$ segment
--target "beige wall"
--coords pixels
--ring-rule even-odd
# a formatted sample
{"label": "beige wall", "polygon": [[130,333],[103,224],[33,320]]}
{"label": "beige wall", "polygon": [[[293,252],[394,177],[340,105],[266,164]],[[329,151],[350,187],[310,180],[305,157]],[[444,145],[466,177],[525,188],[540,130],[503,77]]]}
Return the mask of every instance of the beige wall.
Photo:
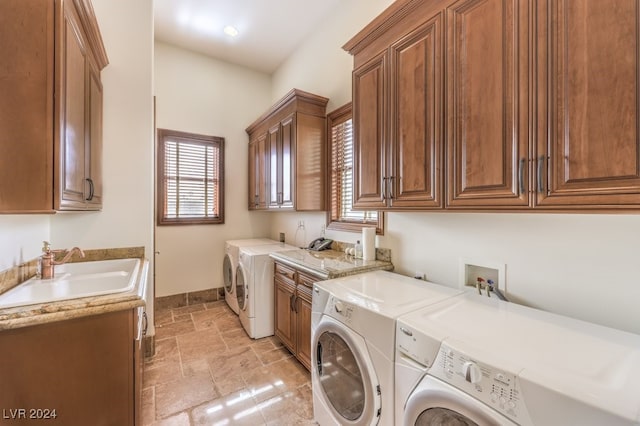
{"label": "beige wall", "polygon": [[[386,220],[385,236],[377,238],[379,246],[391,248],[396,271],[411,276],[417,271],[424,272],[429,280],[452,286],[458,286],[460,257],[506,264],[506,293],[518,302],[578,318],[634,332],[640,334],[640,281],[640,262],[637,255],[638,237],[640,233],[640,215],[494,214],[454,213],[388,213]],[[278,69],[273,78],[272,98],[276,99],[292,87],[296,87],[330,97],[329,111],[350,99],[351,61],[346,61],[341,46],[371,19],[371,12],[379,13],[389,1],[352,1],[348,2],[353,14],[345,13],[328,21],[324,29],[302,44],[296,53]],[[272,216],[271,236],[276,237],[278,232],[286,232],[288,242],[293,242],[299,219],[304,221],[307,242],[318,235],[325,222],[324,213],[277,213]],[[339,240],[353,242],[360,237],[356,234],[331,231],[326,236]]]}
{"label": "beige wall", "polygon": [[225,240],[237,238],[267,236],[269,221],[268,213],[255,213],[247,211],[247,175],[248,137],[244,129],[269,107],[271,82],[269,76],[161,43],[155,43],[155,86],[157,113],[157,127],[225,137],[225,225],[164,226],[156,228],[156,242],[159,253],[157,260],[157,295],[161,296],[222,287],[222,264]]}

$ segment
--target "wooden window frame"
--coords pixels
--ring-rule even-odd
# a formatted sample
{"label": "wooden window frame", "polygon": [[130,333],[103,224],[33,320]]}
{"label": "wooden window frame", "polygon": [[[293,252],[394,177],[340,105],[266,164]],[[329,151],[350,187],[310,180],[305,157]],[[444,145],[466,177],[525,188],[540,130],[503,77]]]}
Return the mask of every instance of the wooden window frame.
{"label": "wooden window frame", "polygon": [[334,185],[332,163],[333,165],[333,147],[332,130],[334,125],[338,125],[352,118],[352,103],[350,102],[327,114],[328,164],[329,171],[328,174],[327,196],[329,207],[327,213],[327,229],[356,233],[367,227],[375,227],[377,235],[384,235],[384,212],[377,211],[377,221],[360,222],[340,220],[337,216],[336,212],[340,210],[340,206],[334,206],[334,201],[338,197],[334,197],[332,193]]}
{"label": "wooden window frame", "polygon": [[[157,189],[157,225],[161,226],[166,225],[190,225],[213,224],[224,224],[224,138],[220,137],[196,134],[166,129],[157,129],[157,175],[156,179]],[[188,142],[216,147],[219,151],[217,164],[213,166],[214,170],[217,166],[218,174],[218,215],[213,217],[187,217],[169,218],[165,217],[166,194],[165,189],[165,141],[169,138],[176,138]]]}

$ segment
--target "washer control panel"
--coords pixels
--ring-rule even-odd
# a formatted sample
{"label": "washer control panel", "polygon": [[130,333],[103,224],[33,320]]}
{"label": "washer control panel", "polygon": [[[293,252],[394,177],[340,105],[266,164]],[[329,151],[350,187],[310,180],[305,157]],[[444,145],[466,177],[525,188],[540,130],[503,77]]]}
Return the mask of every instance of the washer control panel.
{"label": "washer control panel", "polygon": [[353,321],[354,314],[357,310],[355,305],[341,300],[335,296],[331,295],[327,304],[326,308],[325,313],[335,318],[339,319],[343,322],[349,324]]}
{"label": "washer control panel", "polygon": [[517,423],[528,423],[530,419],[522,398],[519,381],[516,375],[496,368],[463,353],[443,343],[432,368],[429,373],[465,392],[475,398],[483,402]]}

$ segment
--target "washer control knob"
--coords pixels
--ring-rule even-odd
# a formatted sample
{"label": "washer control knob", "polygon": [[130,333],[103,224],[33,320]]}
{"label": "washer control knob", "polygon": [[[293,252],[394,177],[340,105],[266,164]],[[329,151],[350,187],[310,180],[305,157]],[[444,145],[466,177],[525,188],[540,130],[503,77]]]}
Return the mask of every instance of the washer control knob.
{"label": "washer control knob", "polygon": [[336,301],[334,308],[336,312],[341,313],[343,310],[343,303],[340,301]]}
{"label": "washer control knob", "polygon": [[463,364],[462,371],[466,381],[474,384],[480,382],[482,378],[482,373],[478,365],[472,362],[468,361]]}

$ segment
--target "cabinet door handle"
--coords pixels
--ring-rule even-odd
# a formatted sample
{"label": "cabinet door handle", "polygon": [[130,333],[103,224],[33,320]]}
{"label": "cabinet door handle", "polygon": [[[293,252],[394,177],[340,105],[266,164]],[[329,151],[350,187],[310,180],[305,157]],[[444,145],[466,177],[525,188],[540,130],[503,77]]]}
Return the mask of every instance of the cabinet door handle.
{"label": "cabinet door handle", "polygon": [[89,184],[89,196],[84,200],[89,201],[90,201],[93,199],[94,195],[94,184],[92,179],[90,178],[86,178],[86,180]]}
{"label": "cabinet door handle", "polygon": [[394,176],[390,176],[388,181],[389,189],[388,188],[389,195],[389,199],[393,199],[394,198],[394,194],[393,190],[394,188],[393,186]]}
{"label": "cabinet door handle", "polygon": [[259,203],[259,196],[256,194],[254,198],[254,201],[255,207],[258,207]]}
{"label": "cabinet door handle", "polygon": [[543,180],[543,176],[544,156],[540,156],[538,159],[537,170],[537,183],[538,191],[541,193],[545,192],[544,191]]}
{"label": "cabinet door handle", "polygon": [[290,310],[295,312],[294,304],[295,294],[291,294],[290,299]]}
{"label": "cabinet door handle", "polygon": [[387,177],[383,177],[382,179],[382,183],[381,196],[383,200],[386,200],[386,193]]}
{"label": "cabinet door handle", "polygon": [[524,194],[525,190],[524,181],[524,176],[525,160],[523,157],[520,161],[518,178],[519,182],[519,186],[520,194]]}
{"label": "cabinet door handle", "polygon": [[146,311],[143,311],[143,321],[144,325],[143,330],[143,334],[142,332],[143,337],[147,335],[148,325],[148,317]]}

